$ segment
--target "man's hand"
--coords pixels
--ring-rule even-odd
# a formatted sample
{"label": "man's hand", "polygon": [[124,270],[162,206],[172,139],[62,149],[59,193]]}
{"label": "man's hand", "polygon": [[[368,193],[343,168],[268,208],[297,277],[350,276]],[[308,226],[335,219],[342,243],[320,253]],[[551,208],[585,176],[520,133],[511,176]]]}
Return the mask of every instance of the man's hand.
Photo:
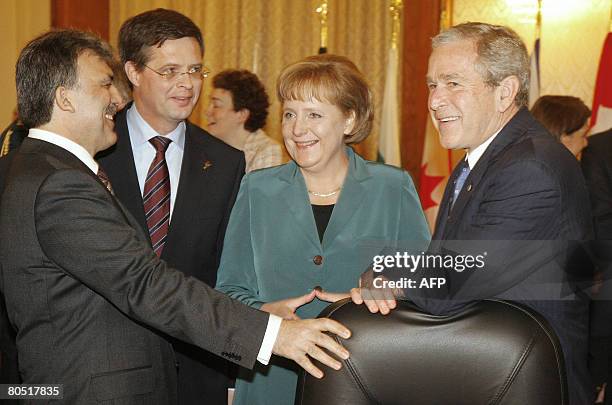
{"label": "man's hand", "polygon": [[297,320],[301,319],[295,314],[296,309],[310,302],[315,298],[315,290],[312,290],[311,292],[302,296],[266,303],[261,306],[261,310],[278,316],[284,319],[291,320]]}
{"label": "man's hand", "polygon": [[373,281],[376,277],[382,280],[386,280],[383,276],[374,274],[373,270],[368,270],[362,274],[359,280],[359,287],[351,289],[350,294],[352,301],[358,305],[365,304],[371,313],[375,313],[379,312],[384,315],[388,314],[391,310],[396,308],[396,297],[403,295],[401,291],[402,290],[386,288],[376,288]]}
{"label": "man's hand", "polygon": [[274,354],[293,360],[306,371],[318,379],[323,377],[323,372],[313,364],[309,356],[336,370],[341,369],[341,363],[329,355],[324,349],[345,360],[349,357],[349,352],[325,332],[330,332],[346,339],[350,337],[350,331],[341,324],[331,319],[322,318],[320,319],[294,320],[283,320],[280,327],[279,333],[273,348]]}

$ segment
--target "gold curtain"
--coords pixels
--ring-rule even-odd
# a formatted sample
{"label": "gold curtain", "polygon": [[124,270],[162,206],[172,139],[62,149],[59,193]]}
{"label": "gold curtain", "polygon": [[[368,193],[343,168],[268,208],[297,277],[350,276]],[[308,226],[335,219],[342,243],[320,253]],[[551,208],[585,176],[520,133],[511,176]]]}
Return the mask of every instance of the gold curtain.
{"label": "gold curtain", "polygon": [[29,40],[49,29],[51,24],[51,10],[50,1],[30,0],[1,0],[0,5],[0,36],[2,40],[0,44],[0,52],[3,56],[4,63],[0,64],[0,88],[4,89],[0,102],[0,132],[5,128],[12,119],[16,104],[15,73],[15,64],[21,50]]}
{"label": "gold curtain", "polygon": [[[582,99],[587,105],[591,107],[596,76],[603,44],[609,29],[612,0],[542,0],[541,48],[540,59],[541,95],[552,94],[577,96]],[[469,21],[479,21],[510,26],[521,36],[530,52],[533,47],[536,31],[537,0],[453,0],[453,20],[454,24]]]}
{"label": "gold curtain", "polygon": [[[239,68],[248,69],[256,73],[266,86],[272,102],[266,130],[270,135],[280,140],[280,108],[275,95],[275,79],[284,65],[318,52],[320,25],[318,16],[314,11],[321,2],[317,0],[234,0],[212,1],[177,0],[110,0],[110,30],[111,42],[116,46],[119,27],[126,19],[141,12],[159,7],[174,9],[190,17],[202,30],[205,40],[205,64],[212,69],[213,74],[227,68]],[[388,9],[388,1],[356,0],[329,0],[328,22],[329,26],[328,52],[345,55],[353,60],[368,78],[376,97],[376,120],[373,132],[357,149],[367,158],[375,160],[379,123],[380,107],[383,92],[387,50],[391,33],[391,19]],[[210,92],[210,80],[204,87],[201,101],[194,111],[190,119],[200,125],[205,126],[204,113]]]}

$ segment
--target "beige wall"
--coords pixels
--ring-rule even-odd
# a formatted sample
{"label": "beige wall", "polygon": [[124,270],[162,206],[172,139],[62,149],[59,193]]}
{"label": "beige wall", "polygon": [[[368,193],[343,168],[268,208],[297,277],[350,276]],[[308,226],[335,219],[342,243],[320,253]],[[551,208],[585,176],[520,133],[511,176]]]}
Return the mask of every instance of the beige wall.
{"label": "beige wall", "polygon": [[[540,58],[541,95],[550,94],[570,95],[579,97],[591,107],[598,65],[602,46],[609,29],[611,14],[612,0],[542,0],[542,11],[541,53]],[[531,53],[536,34],[535,23],[537,8],[537,0],[453,0],[453,24],[469,21],[480,21],[511,26],[523,39]]]}
{"label": "beige wall", "polygon": [[14,77],[15,63],[20,51],[27,42],[37,35],[49,29],[51,24],[51,11],[50,0],[0,0],[0,7],[0,46],[0,53],[2,61],[0,65],[0,88],[2,92],[0,99],[0,131],[6,127],[11,121],[16,104],[15,75]]}
{"label": "beige wall", "polygon": [[[138,13],[157,7],[172,8],[189,16],[202,30],[205,40],[205,62],[211,69],[213,74],[228,68],[250,69],[262,79],[273,102],[271,107],[266,130],[273,137],[280,139],[280,109],[275,94],[276,77],[284,65],[316,53],[319,47],[319,18],[314,11],[321,0],[209,0],[205,1],[183,0],[110,0],[110,42],[115,45],[120,25],[128,18]],[[387,48],[390,39],[391,17],[388,8],[389,0],[329,0],[329,36],[328,51],[348,56],[359,66],[371,84],[377,100],[374,131],[358,148],[369,158],[376,158],[376,146],[386,63]],[[193,122],[205,125],[204,113],[210,89],[210,80],[205,85],[200,101],[191,117]]]}

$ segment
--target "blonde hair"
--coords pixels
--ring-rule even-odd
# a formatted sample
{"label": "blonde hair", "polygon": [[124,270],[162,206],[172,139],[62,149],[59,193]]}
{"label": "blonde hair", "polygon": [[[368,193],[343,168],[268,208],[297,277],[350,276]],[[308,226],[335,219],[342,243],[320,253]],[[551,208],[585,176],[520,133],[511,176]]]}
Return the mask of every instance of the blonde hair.
{"label": "blonde hair", "polygon": [[323,54],[308,57],[302,60],[287,66],[281,72],[277,81],[277,96],[281,103],[290,100],[308,101],[314,99],[322,102],[326,102],[338,107],[347,116],[354,112],[354,124],[352,132],[345,137],[345,143],[349,144],[361,142],[369,135],[372,128],[373,116],[373,98],[372,91],[361,73],[349,59],[342,56]]}

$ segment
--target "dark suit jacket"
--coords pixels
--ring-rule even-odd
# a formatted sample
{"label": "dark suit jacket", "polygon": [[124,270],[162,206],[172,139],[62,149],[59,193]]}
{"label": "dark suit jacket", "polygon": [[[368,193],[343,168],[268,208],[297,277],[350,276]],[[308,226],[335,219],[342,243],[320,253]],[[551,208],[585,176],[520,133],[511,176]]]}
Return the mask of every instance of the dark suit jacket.
{"label": "dark suit jacket", "polygon": [[174,353],[170,345],[156,330],[197,345],[247,367],[253,367],[265,330],[268,316],[232,300],[201,282],[169,267],[154,254],[137,222],[86,166],[68,151],[43,141],[26,139],[14,158],[1,202],[0,237],[1,288],[5,296],[9,317],[16,328],[21,377],[25,383],[63,383],[65,403],[121,403],[176,404],[176,377]]}
{"label": "dark suit jacket", "polygon": [[[239,188],[245,165],[243,153],[220,141],[198,127],[187,122],[184,150],[179,183],[168,236],[161,258],[171,266],[188,275],[195,277],[214,287],[227,223]],[[181,404],[200,404],[205,397],[208,404],[226,404],[228,380],[226,376],[229,363],[222,359],[198,348],[175,340],[173,344],[177,354],[179,377],[179,400]],[[114,147],[100,154],[99,161],[109,177],[118,198],[137,220],[144,233],[148,235],[142,197],[140,192],[126,118],[127,107],[115,117],[118,141]]]}
{"label": "dark suit jacket", "polygon": [[604,240],[612,240],[612,128],[608,131],[589,137],[589,145],[583,150],[581,165],[588,185],[592,207],[596,238]]}
{"label": "dark suit jacket", "polygon": [[[590,212],[585,184],[577,160],[523,108],[513,117],[492,142],[471,171],[452,209],[451,198],[458,169],[451,175],[441,203],[432,244],[433,250],[446,254],[484,254],[485,268],[478,270],[442,271],[447,280],[446,290],[425,289],[408,293],[418,305],[433,313],[446,313],[458,310],[474,300],[493,297],[518,301],[535,308],[549,321],[559,336],[564,351],[572,404],[589,404],[590,386],[586,365],[588,302],[577,288],[582,264],[575,259],[582,247],[565,241],[583,241],[591,238]],[[570,260],[579,264],[569,270]],[[429,270],[424,270],[426,277],[433,273]]]}
{"label": "dark suit jacket", "polygon": [[[17,360],[17,351],[15,345],[15,332],[9,321],[3,295],[0,287],[0,384],[13,383],[20,383]],[[0,197],[4,189],[6,178],[14,152],[7,155],[0,157]]]}
{"label": "dark suit jacket", "polygon": [[[593,244],[593,249],[596,259],[600,278],[603,282],[594,297],[591,306],[591,318],[590,369],[596,384],[600,385],[605,381],[610,385],[612,372],[610,365],[612,361],[612,129],[589,137],[589,146],[583,151],[581,163],[584,175],[588,186],[593,216],[596,239]],[[612,404],[612,396],[608,390],[605,404]]]}

